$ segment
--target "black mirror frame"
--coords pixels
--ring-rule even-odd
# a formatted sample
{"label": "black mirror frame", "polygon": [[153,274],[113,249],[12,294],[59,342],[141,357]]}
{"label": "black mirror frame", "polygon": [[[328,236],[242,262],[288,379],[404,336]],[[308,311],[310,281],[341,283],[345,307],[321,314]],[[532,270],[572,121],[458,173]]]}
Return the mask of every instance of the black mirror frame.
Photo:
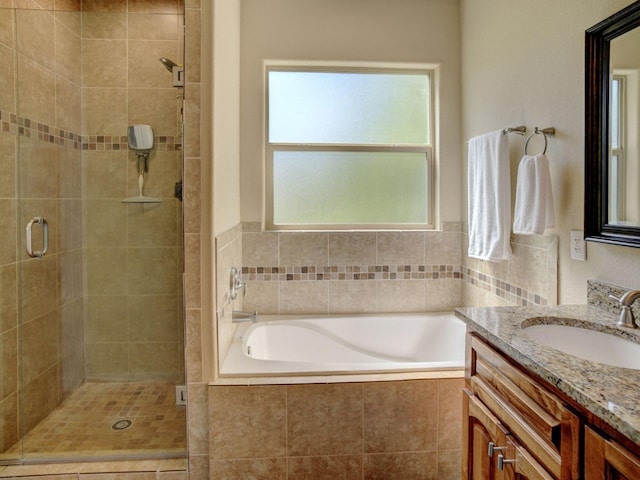
{"label": "black mirror frame", "polygon": [[608,224],[608,169],[609,147],[609,82],[610,44],[611,40],[635,28],[640,26],[640,0],[586,30],[585,56],[585,195],[584,216],[585,240],[640,248],[640,227],[625,226]]}

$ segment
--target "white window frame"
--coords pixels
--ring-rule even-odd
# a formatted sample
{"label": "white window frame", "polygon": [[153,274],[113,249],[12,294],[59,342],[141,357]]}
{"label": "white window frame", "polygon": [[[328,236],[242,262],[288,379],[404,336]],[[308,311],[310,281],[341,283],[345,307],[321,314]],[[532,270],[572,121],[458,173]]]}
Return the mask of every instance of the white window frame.
{"label": "white window frame", "polygon": [[[625,147],[626,137],[625,133],[627,128],[626,121],[626,76],[623,74],[612,74],[612,81],[618,82],[618,105],[617,103],[618,114],[615,119],[617,126],[618,137],[614,140],[612,132],[610,132],[610,136],[609,143],[610,147],[609,158],[609,186],[610,190],[614,186],[612,180],[615,180],[615,192],[609,192],[609,215],[608,222],[616,224],[626,218],[626,183],[620,179],[626,178],[626,168]],[[610,116],[613,122],[614,115],[610,111]]]}
{"label": "white window frame", "polygon": [[[270,231],[302,230],[306,231],[409,230],[433,230],[435,226],[436,163],[434,158],[435,144],[436,104],[437,66],[430,64],[405,64],[337,62],[326,63],[318,62],[271,61],[264,62],[264,150],[264,173],[263,228]],[[425,74],[430,77],[429,122],[428,120],[430,145],[390,145],[330,144],[269,143],[269,108],[268,73],[275,70],[303,72],[310,71],[343,73],[344,72],[414,73]],[[295,224],[274,224],[273,159],[274,151],[295,151],[334,151],[424,153],[426,165],[427,218],[425,223],[407,224]]]}

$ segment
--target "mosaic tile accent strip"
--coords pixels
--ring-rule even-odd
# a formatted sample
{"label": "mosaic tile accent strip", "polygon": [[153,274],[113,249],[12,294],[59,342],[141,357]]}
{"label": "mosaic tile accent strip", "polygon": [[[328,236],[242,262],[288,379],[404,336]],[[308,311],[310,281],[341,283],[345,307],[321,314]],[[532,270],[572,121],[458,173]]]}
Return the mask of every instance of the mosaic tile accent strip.
{"label": "mosaic tile accent strip", "polygon": [[306,281],[329,280],[343,280],[347,281],[358,280],[397,280],[462,278],[460,265],[379,265],[349,266],[341,265],[339,266],[251,267],[242,267],[242,276],[244,281]]}
{"label": "mosaic tile accent strip", "polygon": [[242,267],[242,281],[264,282],[315,281],[356,281],[389,280],[460,279],[519,306],[534,305],[548,305],[548,299],[540,295],[504,281],[500,279],[461,265],[434,265],[382,265],[336,266],[296,266],[274,267]]}
{"label": "mosaic tile accent strip", "polygon": [[514,304],[519,306],[536,305],[547,305],[549,300],[539,295],[517,286],[511,284],[500,279],[475,270],[468,267],[463,267],[463,278],[468,283],[489,292]]}
{"label": "mosaic tile accent strip", "polygon": [[[18,136],[24,136],[30,138],[36,138],[40,141],[62,146],[67,146],[88,151],[128,150],[127,136],[84,136],[62,129],[25,118],[0,109],[0,131]],[[162,151],[182,150],[181,138],[172,136],[154,136],[154,149]]]}

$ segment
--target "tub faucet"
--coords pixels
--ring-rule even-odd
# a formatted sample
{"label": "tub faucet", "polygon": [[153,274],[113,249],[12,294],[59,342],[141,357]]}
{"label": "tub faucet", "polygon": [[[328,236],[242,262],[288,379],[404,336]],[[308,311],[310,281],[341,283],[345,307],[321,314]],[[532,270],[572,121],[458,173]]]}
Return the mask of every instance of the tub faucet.
{"label": "tub faucet", "polygon": [[619,298],[610,295],[611,298],[617,301],[621,307],[621,311],[617,325],[622,327],[633,328],[638,328],[631,307],[635,300],[640,297],[640,290],[630,290]]}
{"label": "tub faucet", "polygon": [[232,323],[236,323],[249,322],[256,323],[258,314],[257,310],[252,313],[248,312],[236,311],[232,311]]}

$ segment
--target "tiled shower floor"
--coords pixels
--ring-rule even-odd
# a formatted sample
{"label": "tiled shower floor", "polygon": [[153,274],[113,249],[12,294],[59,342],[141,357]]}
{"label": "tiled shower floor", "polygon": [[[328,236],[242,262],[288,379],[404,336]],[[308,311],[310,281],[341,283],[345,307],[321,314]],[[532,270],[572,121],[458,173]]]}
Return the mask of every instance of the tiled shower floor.
{"label": "tiled shower floor", "polygon": [[[85,383],[25,437],[22,457],[93,457],[164,453],[175,454],[186,452],[186,406],[175,406],[175,388],[173,384],[159,383]],[[20,443],[4,453],[20,455]],[[113,429],[113,425],[126,426],[130,420],[131,425],[123,429]]]}

